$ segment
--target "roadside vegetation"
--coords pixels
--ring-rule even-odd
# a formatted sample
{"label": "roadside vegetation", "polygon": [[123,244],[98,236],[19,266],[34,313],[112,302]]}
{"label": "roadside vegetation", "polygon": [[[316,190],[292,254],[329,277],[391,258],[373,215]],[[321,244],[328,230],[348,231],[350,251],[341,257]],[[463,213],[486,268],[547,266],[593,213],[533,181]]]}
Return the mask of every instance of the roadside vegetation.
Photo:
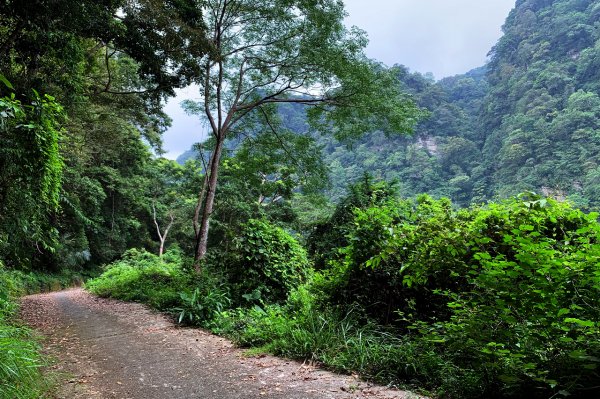
{"label": "roadside vegetation", "polygon": [[23,295],[58,290],[71,286],[73,282],[81,281],[81,277],[68,274],[55,275],[7,270],[0,261],[0,399],[36,399],[44,396],[52,387],[52,376],[42,372],[43,368],[47,363],[40,352],[41,348],[36,337],[32,334],[31,330],[15,321],[18,310],[18,298]]}
{"label": "roadside vegetation", "polygon": [[234,247],[227,254],[216,250],[205,264],[202,276],[192,272],[191,261],[172,248],[163,259],[143,251],[131,250],[121,260],[108,266],[104,274],[86,284],[89,290],[102,296],[140,301],[173,313],[179,322],[203,327],[229,337],[241,345],[287,357],[317,362],[335,370],[356,373],[382,383],[418,387],[438,397],[459,398],[523,397],[542,398],[553,396],[585,397],[600,384],[597,371],[600,349],[600,270],[600,225],[595,214],[587,215],[569,205],[529,193],[505,202],[456,210],[448,200],[422,196],[414,200],[398,199],[386,183],[367,183],[354,188],[342,204],[353,202],[357,207],[340,206],[334,214],[343,225],[330,226],[341,232],[336,236],[315,228],[313,239],[337,249],[317,256],[323,266],[317,270],[309,266],[310,257],[291,235],[265,221],[250,220]]}

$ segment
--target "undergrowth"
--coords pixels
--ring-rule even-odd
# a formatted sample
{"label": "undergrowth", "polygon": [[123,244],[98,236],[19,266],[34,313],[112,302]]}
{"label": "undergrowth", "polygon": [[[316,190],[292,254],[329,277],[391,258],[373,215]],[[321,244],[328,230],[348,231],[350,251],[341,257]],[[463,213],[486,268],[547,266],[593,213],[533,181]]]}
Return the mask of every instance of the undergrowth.
{"label": "undergrowth", "polygon": [[58,275],[46,275],[39,273],[27,273],[19,271],[6,270],[0,261],[0,399],[36,399],[44,396],[51,388],[50,378],[42,373],[42,367],[46,365],[45,359],[41,356],[38,342],[29,329],[16,323],[15,319],[18,308],[17,301],[18,297],[26,294],[60,289],[70,285],[72,281],[72,275],[65,273]]}
{"label": "undergrowth", "polygon": [[[258,272],[269,275],[269,267],[281,268],[281,264],[265,261],[263,254],[274,250],[259,247],[278,243],[264,240],[239,253],[257,253],[261,256],[234,257],[236,274],[232,282],[222,269],[228,266],[206,264],[201,277],[186,270],[180,258],[160,258],[141,252],[129,252],[123,260],[108,267],[104,275],[88,284],[91,292],[123,299],[135,299],[178,314],[180,322],[200,326],[229,337],[240,345],[296,359],[310,360],[341,372],[354,372],[380,383],[423,388],[432,396],[444,398],[587,398],[600,396],[600,226],[596,214],[587,215],[563,203],[527,194],[511,201],[456,211],[448,200],[434,200],[424,195],[414,202],[394,199],[354,210],[352,222],[345,224],[345,239],[322,271],[305,273],[284,291],[286,299],[264,296],[269,279],[257,278]],[[249,285],[241,285],[247,269]],[[287,260],[283,252],[274,259]]]}
{"label": "undergrowth", "polygon": [[85,287],[93,293],[102,297],[109,297],[129,301],[136,301],[146,303],[159,310],[167,310],[179,305],[181,293],[187,291],[192,285],[193,276],[182,268],[183,262],[180,253],[174,250],[169,251],[161,258],[143,250],[131,249],[126,252],[120,260],[106,266],[104,273],[100,276],[87,282]]}

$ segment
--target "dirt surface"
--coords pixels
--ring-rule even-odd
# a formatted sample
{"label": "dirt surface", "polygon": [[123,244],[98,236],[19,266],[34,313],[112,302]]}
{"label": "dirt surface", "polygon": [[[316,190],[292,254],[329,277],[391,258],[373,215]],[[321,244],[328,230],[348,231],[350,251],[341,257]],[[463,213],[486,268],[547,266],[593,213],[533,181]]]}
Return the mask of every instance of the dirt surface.
{"label": "dirt surface", "polygon": [[75,289],[48,294],[29,296],[22,299],[21,317],[44,336],[45,351],[57,360],[52,369],[67,377],[58,389],[57,398],[93,399],[102,398],[127,399],[164,399],[168,398],[227,399],[250,398],[298,399],[343,399],[420,398],[414,394],[371,385],[351,376],[336,375],[308,365],[269,356],[245,357],[243,351],[234,347],[230,342],[201,330],[177,327],[166,316],[153,312],[143,305],[97,298],[80,289]]}

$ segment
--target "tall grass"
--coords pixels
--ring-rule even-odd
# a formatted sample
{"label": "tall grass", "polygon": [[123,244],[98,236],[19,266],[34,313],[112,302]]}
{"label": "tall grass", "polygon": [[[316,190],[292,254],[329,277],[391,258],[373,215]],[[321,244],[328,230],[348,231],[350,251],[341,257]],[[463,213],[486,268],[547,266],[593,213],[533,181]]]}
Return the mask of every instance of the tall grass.
{"label": "tall grass", "polygon": [[43,374],[42,369],[46,363],[40,352],[40,346],[29,329],[15,322],[16,314],[18,307],[16,299],[20,296],[29,293],[63,288],[70,283],[72,277],[66,275],[54,276],[5,270],[0,262],[0,399],[31,399],[44,397],[49,390],[51,385],[48,378]]}
{"label": "tall grass", "polygon": [[418,390],[423,393],[441,397],[479,397],[483,376],[470,370],[456,367],[451,360],[438,351],[433,344],[417,341],[408,336],[401,336],[396,331],[365,321],[353,312],[342,314],[336,311],[313,308],[309,309],[299,309],[287,306],[269,305],[264,308],[242,309],[221,313],[219,317],[207,326],[217,333],[227,336],[239,345],[252,348],[249,353],[267,353],[299,360],[307,360],[338,372],[359,374],[363,378],[387,385]]}
{"label": "tall grass", "polygon": [[31,336],[29,331],[25,328],[6,324],[6,320],[0,320],[0,399],[19,399],[40,398],[48,387],[46,382],[41,373],[41,368],[44,364],[39,352],[39,346]]}

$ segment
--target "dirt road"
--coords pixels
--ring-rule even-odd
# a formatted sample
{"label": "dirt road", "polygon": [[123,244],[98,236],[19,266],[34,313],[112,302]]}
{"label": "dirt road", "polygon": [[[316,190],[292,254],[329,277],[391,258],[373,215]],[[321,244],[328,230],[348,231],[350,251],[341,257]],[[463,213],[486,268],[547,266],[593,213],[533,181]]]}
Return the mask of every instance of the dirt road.
{"label": "dirt road", "polygon": [[200,330],[176,327],[167,317],[149,310],[143,305],[96,298],[79,289],[48,294],[29,296],[22,299],[22,318],[44,336],[45,350],[57,360],[53,369],[67,376],[66,382],[59,387],[58,398],[93,399],[99,398],[124,399],[159,399],[178,398],[212,399],[265,398],[282,399],[419,398],[412,394],[369,385],[351,376],[341,376],[320,370],[308,365],[267,356],[250,358],[226,340]]}

